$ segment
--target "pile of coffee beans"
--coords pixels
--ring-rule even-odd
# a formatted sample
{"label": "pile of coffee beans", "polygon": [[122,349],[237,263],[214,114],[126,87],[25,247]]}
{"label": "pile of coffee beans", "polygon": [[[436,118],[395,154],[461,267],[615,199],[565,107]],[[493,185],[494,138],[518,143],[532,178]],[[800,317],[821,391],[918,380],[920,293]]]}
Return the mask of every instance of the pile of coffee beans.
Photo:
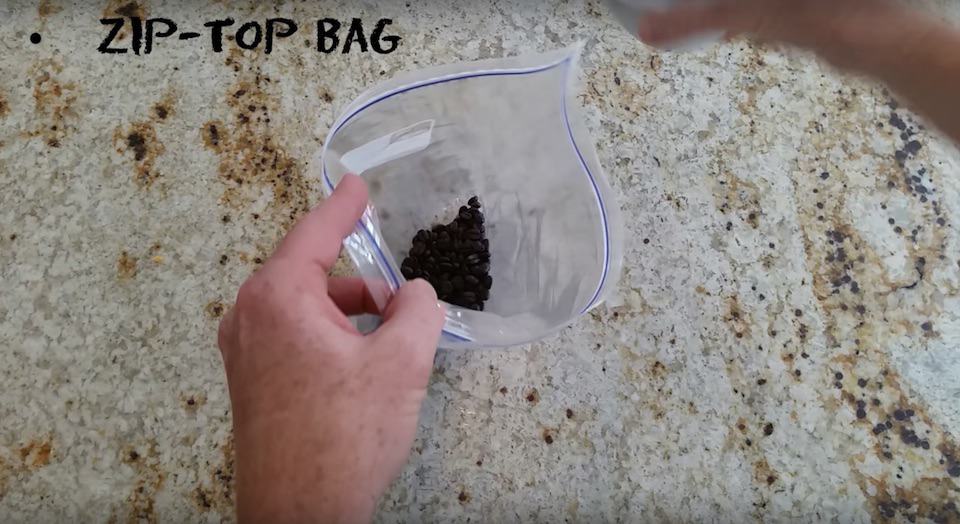
{"label": "pile of coffee beans", "polygon": [[409,255],[401,264],[401,272],[407,279],[422,278],[431,283],[440,299],[450,304],[482,312],[492,286],[492,279],[489,273],[490,267],[489,242],[485,234],[484,217],[478,197],[472,196],[466,206],[460,207],[457,218],[445,225],[435,225],[429,230],[424,229],[417,232],[413,239]]}

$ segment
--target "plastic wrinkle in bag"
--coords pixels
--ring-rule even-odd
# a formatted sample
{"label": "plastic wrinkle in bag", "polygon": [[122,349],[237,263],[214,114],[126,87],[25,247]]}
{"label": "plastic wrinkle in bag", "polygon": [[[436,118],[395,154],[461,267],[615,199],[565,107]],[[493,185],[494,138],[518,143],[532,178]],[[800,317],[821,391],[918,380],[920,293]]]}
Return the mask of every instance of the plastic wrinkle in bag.
{"label": "plastic wrinkle in bag", "polygon": [[484,311],[475,311],[446,304],[447,316],[439,346],[446,348],[480,348],[512,346],[532,342],[562,328],[601,302],[615,286],[621,269],[622,229],[618,208],[581,119],[573,87],[581,46],[541,55],[489,60],[430,68],[395,78],[365,93],[350,104],[334,124],[314,165],[328,195],[347,172],[362,175],[370,188],[370,205],[344,246],[381,310],[404,281],[399,267],[417,231],[450,221],[470,196],[478,195],[484,206],[493,285]]}

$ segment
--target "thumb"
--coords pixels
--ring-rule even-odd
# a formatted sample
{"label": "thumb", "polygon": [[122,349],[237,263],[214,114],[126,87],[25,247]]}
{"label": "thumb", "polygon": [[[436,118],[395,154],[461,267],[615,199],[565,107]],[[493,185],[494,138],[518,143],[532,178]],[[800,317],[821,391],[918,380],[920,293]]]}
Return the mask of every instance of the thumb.
{"label": "thumb", "polygon": [[422,279],[406,282],[390,301],[384,313],[384,322],[373,335],[377,342],[377,347],[399,357],[413,366],[418,378],[427,379],[433,364],[433,360],[445,318],[444,312],[431,285]]}

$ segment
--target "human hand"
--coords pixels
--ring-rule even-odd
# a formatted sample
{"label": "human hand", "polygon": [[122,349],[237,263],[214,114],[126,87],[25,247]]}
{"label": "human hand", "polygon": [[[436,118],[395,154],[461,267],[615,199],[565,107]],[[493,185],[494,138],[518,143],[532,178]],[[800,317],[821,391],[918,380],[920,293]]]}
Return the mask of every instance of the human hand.
{"label": "human hand", "polygon": [[889,55],[879,56],[875,53],[888,42],[898,41],[897,50],[906,53],[913,48],[912,42],[923,37],[928,25],[927,17],[910,8],[884,0],[719,0],[714,2],[687,4],[661,12],[654,12],[641,18],[639,32],[640,39],[653,45],[659,45],[706,32],[725,32],[728,38],[745,34],[762,42],[783,43],[812,50],[839,67],[869,72],[875,65],[893,59]]}
{"label": "human hand", "polygon": [[898,92],[914,109],[923,114],[956,140],[960,140],[960,105],[955,104],[955,92],[960,80],[960,33],[908,3],[885,0],[718,0],[710,3],[687,4],[661,12],[650,13],[640,20],[638,37],[651,45],[664,45],[706,32],[724,32],[728,37],[748,35],[762,42],[785,44],[811,50],[835,66],[874,77]]}
{"label": "human hand", "polygon": [[240,288],[235,305],[220,324],[219,341],[230,392],[234,428],[237,511],[240,521],[260,522],[323,521],[367,521],[372,517],[376,502],[402,468],[409,454],[444,317],[433,288],[423,280],[410,281],[397,292],[383,313],[384,323],[375,333],[363,337],[351,324],[346,315],[378,312],[361,279],[326,277],[338,256],[343,239],[352,232],[367,203],[366,187],[360,178],[347,175],[325,202],[302,218],[263,267]]}

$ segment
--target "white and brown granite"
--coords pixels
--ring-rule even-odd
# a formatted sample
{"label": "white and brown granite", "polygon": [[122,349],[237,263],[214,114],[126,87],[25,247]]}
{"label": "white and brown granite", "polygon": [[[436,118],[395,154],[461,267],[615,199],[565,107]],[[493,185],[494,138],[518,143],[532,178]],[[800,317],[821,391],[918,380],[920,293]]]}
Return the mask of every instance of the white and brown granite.
{"label": "white and brown granite", "polygon": [[[282,232],[320,197],[319,185],[307,175],[309,161],[339,110],[369,85],[403,70],[441,63],[550,49],[585,40],[582,99],[602,162],[618,191],[628,232],[625,267],[618,297],[554,337],[510,351],[440,353],[411,463],[381,504],[381,521],[858,521],[879,520],[957,522],[960,516],[960,154],[879,86],[838,74],[807,56],[734,42],[687,54],[656,52],[630,39],[597,1],[515,2],[291,2],[287,3],[154,1],[86,2],[0,2],[0,436],[0,521],[215,521],[232,519],[232,453],[229,406],[215,336],[216,324],[241,282],[269,253]],[[163,40],[150,56],[100,55],[95,48],[105,34],[98,18],[113,14],[166,17],[193,31],[221,16],[263,20],[278,13],[308,24],[319,18],[391,18],[404,41],[394,54],[319,54],[302,35],[279,44],[272,54],[239,51],[231,41],[220,55],[196,43]],[[958,4],[943,2],[942,11],[957,20]]]}

